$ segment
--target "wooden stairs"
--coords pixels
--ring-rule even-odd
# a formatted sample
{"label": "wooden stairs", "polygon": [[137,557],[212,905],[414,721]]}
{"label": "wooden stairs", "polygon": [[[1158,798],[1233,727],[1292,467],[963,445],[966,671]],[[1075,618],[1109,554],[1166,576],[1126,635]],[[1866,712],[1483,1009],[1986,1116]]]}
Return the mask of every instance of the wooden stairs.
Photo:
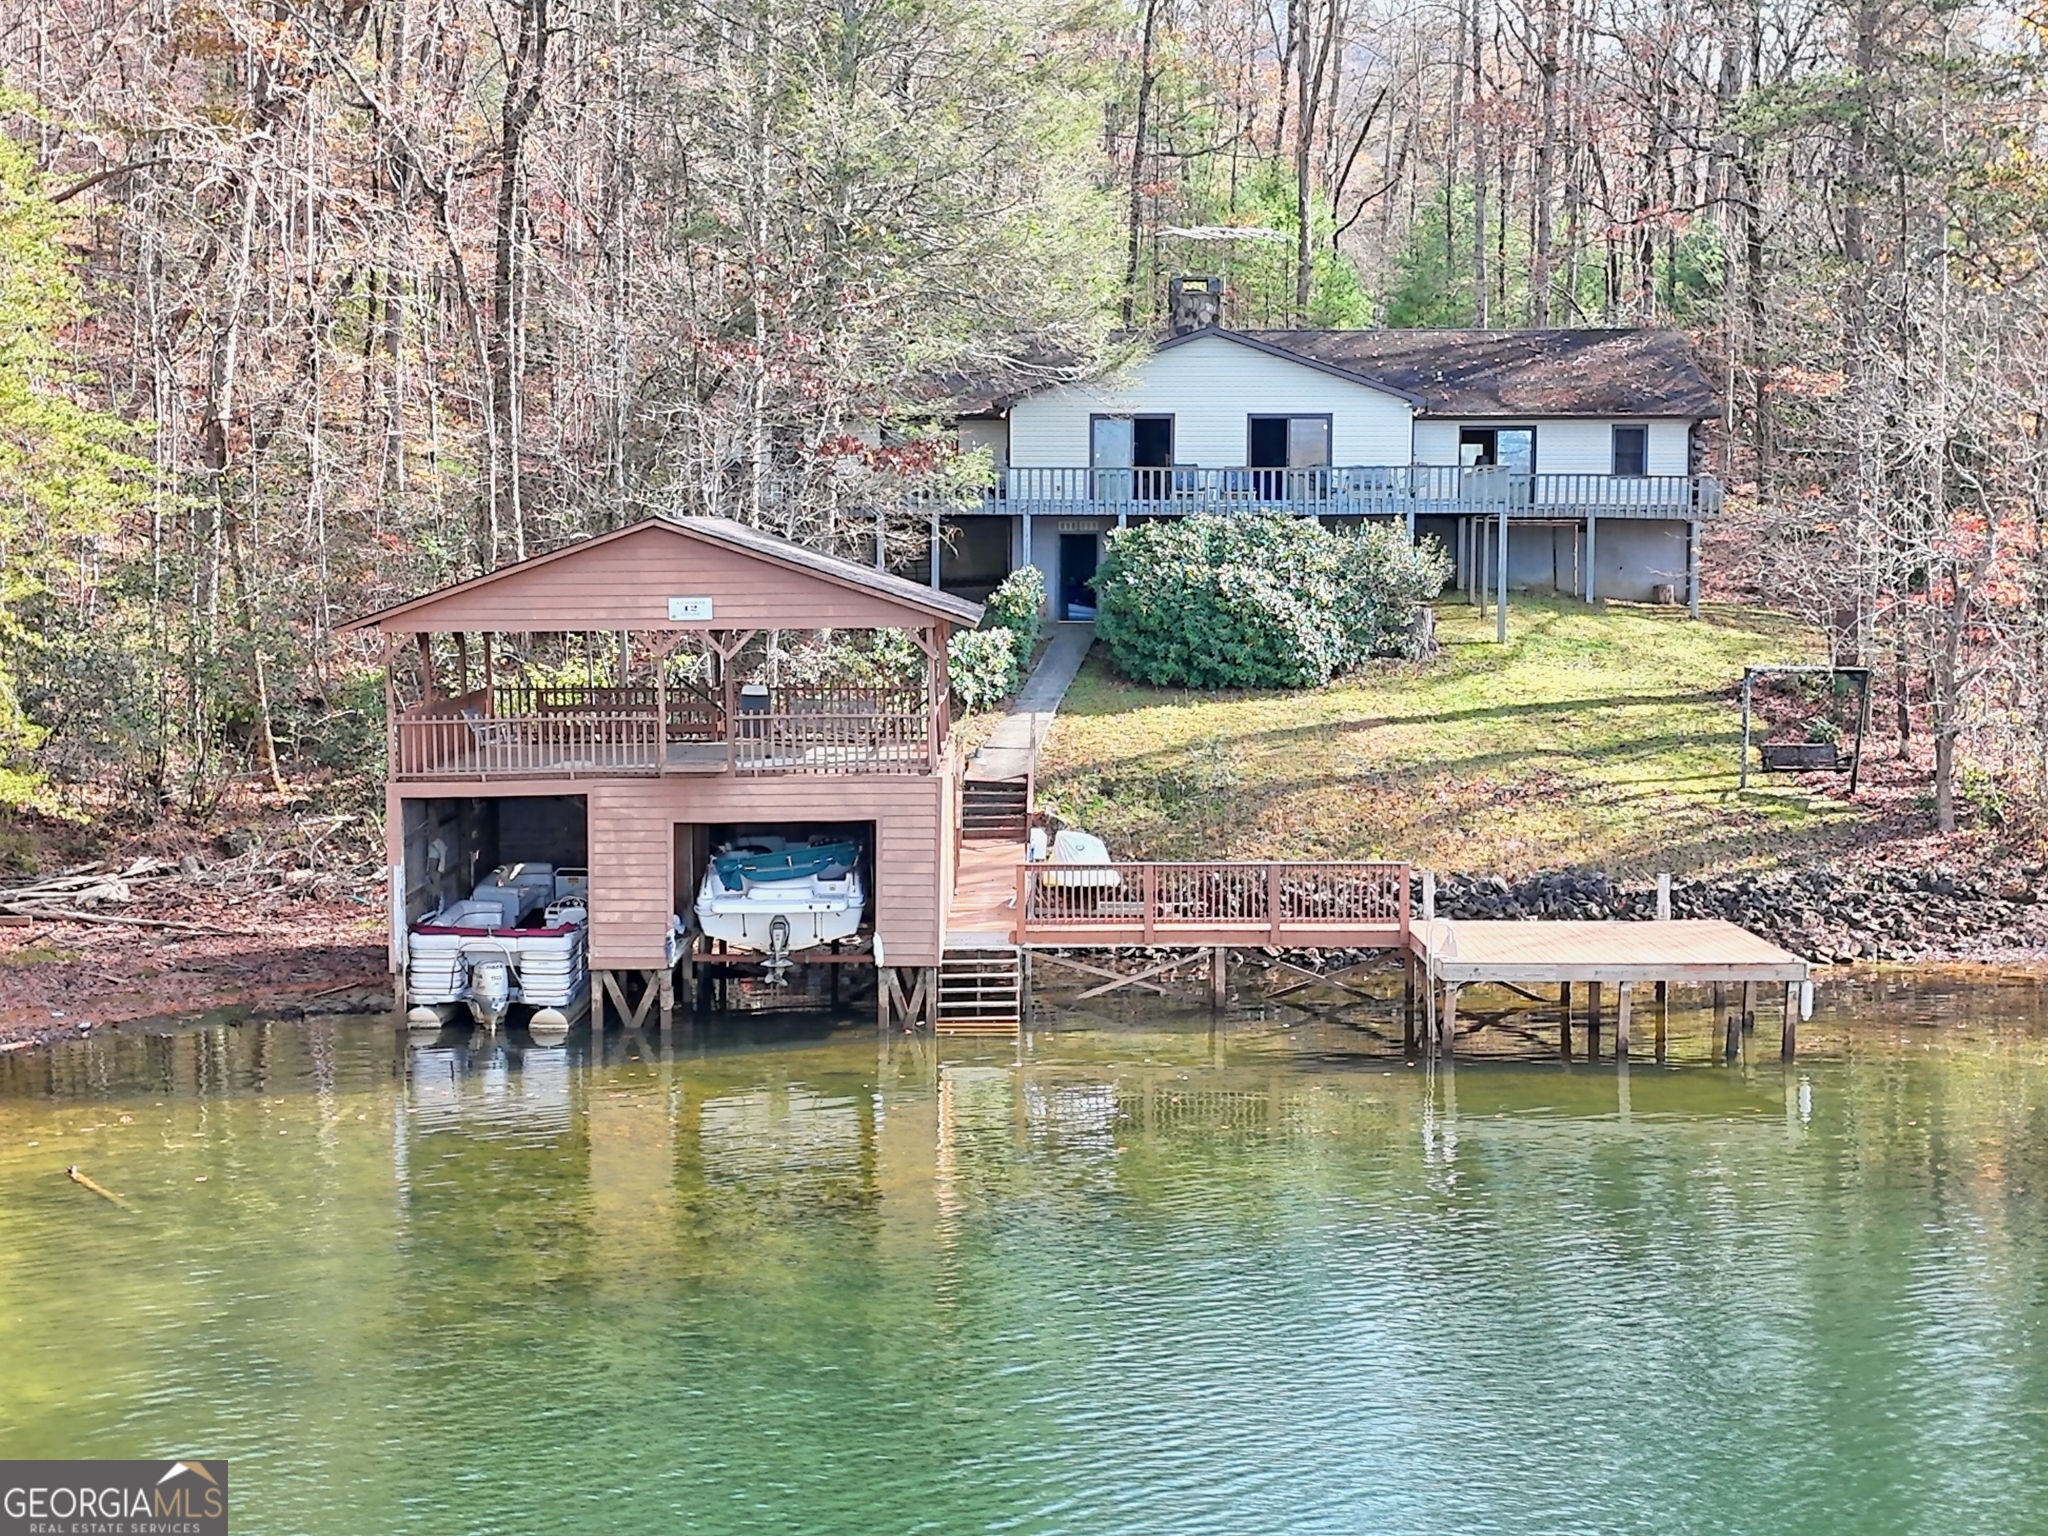
{"label": "wooden stairs", "polygon": [[951,950],[944,955],[939,971],[935,1033],[962,1035],[1015,1035],[1021,1027],[1023,974],[1020,952],[1013,947]]}
{"label": "wooden stairs", "polygon": [[964,840],[1022,842],[1029,835],[1030,787],[1028,779],[966,779],[962,785],[961,834]]}

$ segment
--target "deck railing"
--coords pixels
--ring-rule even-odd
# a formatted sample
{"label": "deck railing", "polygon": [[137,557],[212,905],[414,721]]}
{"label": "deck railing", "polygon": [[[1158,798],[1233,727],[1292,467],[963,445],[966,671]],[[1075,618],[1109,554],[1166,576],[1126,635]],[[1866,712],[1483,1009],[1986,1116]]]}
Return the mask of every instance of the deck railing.
{"label": "deck railing", "polygon": [[568,713],[510,715],[448,714],[402,717],[396,722],[392,777],[399,780],[442,779],[570,778],[650,775],[662,771],[658,716],[653,711],[591,710]]}
{"label": "deck railing", "polygon": [[930,771],[930,713],[921,690],[912,688],[876,688],[809,685],[771,690],[766,711],[748,711],[743,700],[732,742],[733,766],[741,772],[888,772],[921,773]]}
{"label": "deck railing", "polygon": [[393,721],[390,744],[394,780],[426,780],[638,776],[667,772],[824,773],[922,773],[931,771],[931,717],[921,689],[788,685],[771,690],[762,709],[751,709],[746,695],[729,732],[723,702],[691,687],[668,689],[664,735],[662,701],[651,684],[627,686],[511,683],[414,708]]}
{"label": "deck railing", "polygon": [[1113,863],[1101,864],[1025,863],[1017,871],[1018,942],[1028,943],[1090,942],[1251,943],[1407,941],[1409,926],[1409,865],[1383,862]]}
{"label": "deck railing", "polygon": [[1302,514],[1387,516],[1495,513],[1504,505],[1511,516],[1619,516],[1701,518],[1717,515],[1721,504],[1720,484],[1712,475],[1620,475],[1589,473],[1521,473],[1493,466],[1325,466],[1286,468],[1183,466],[1125,468],[1011,466],[996,472],[994,482],[979,496],[956,497],[940,511],[1055,514],[1078,512],[1149,515],[1197,512],[1297,512]]}
{"label": "deck railing", "polygon": [[[538,684],[515,682],[497,684],[492,693],[492,714],[509,718],[615,712],[656,712],[661,705],[653,683],[620,686],[604,684]],[[673,742],[716,742],[724,739],[722,702],[698,685],[675,684],[667,692],[668,739]]]}

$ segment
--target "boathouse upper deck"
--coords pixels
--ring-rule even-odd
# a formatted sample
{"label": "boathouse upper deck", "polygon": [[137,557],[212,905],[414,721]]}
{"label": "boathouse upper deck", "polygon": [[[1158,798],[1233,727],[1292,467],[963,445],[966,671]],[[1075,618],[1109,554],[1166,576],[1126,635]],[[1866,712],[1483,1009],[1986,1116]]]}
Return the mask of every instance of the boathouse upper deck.
{"label": "boathouse upper deck", "polygon": [[949,730],[947,644],[952,629],[978,623],[979,605],[724,519],[647,520],[389,608],[351,625],[380,632],[385,642],[389,778],[394,782],[576,781],[675,775],[938,774]]}

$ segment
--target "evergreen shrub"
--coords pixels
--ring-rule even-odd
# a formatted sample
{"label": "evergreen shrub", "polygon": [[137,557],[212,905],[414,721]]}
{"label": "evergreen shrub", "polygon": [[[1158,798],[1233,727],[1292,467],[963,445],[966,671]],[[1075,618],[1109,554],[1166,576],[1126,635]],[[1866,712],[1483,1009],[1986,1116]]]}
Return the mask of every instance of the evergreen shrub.
{"label": "evergreen shrub", "polygon": [[952,694],[964,714],[987,709],[1010,695],[1017,688],[1019,669],[1016,635],[1006,627],[965,632],[950,638],[947,657]]}
{"label": "evergreen shrub", "polygon": [[981,627],[984,631],[1002,629],[1014,635],[1019,668],[1028,667],[1040,630],[1046,595],[1045,578],[1035,566],[1026,565],[1008,576],[990,596],[985,604]]}
{"label": "evergreen shrub", "polygon": [[1095,582],[1098,604],[1096,631],[1114,665],[1127,676],[1150,685],[1202,688],[1315,687],[1377,655],[1402,654],[1419,608],[1440,591],[1450,566],[1434,540],[1411,546],[1399,526],[1375,523],[1352,533],[1325,529],[1314,519],[1295,516],[1237,517],[1192,516],[1144,523],[1111,533]]}

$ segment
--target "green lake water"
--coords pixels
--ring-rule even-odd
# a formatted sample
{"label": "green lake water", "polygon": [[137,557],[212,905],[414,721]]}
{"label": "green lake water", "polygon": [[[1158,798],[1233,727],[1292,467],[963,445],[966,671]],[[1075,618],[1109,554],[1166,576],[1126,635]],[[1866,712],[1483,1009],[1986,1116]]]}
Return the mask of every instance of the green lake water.
{"label": "green lake water", "polygon": [[[1178,1014],[1064,1017],[1024,1042],[924,1042],[802,1020],[702,1032],[667,1052],[613,1035],[605,1056],[451,1037],[419,1050],[370,1022],[196,1024],[0,1058],[0,1457],[225,1455],[241,1533],[817,1532],[1332,1533],[2048,1532],[2048,1009],[2032,984],[1928,980],[1830,986],[1788,1069],[1767,1018],[1739,1064],[1715,1060],[1704,1014],[1677,1015],[1669,1063],[1564,1063],[1496,1045],[1446,1071],[1402,1061],[1350,1023]],[[119,1206],[65,1178],[70,1163],[123,1198]]]}

